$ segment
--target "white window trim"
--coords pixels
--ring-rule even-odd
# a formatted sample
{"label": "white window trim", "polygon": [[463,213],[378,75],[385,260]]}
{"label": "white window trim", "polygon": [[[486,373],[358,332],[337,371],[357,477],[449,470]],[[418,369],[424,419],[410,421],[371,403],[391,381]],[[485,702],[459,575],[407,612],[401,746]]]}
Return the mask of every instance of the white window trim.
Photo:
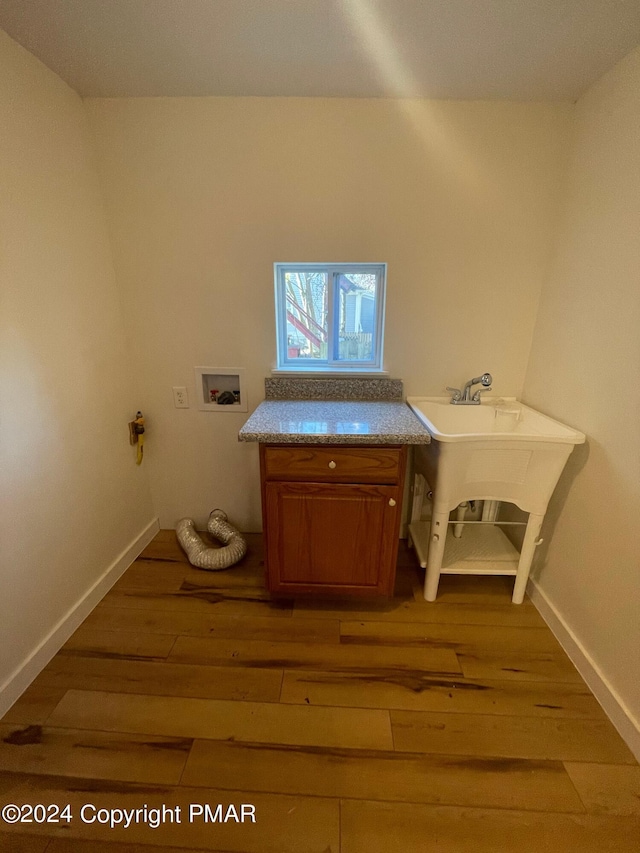
{"label": "white window trim", "polygon": [[[387,267],[386,263],[330,263],[324,264],[303,262],[297,263],[274,263],[275,306],[276,314],[277,365],[272,372],[317,375],[318,373],[338,375],[349,373],[380,375],[386,373],[383,367],[384,331]],[[376,272],[380,278],[376,302],[375,342],[374,353],[376,357],[369,361],[355,361],[347,362],[335,358],[335,352],[329,354],[327,360],[311,359],[288,359],[287,350],[286,294],[284,283],[285,273],[296,269],[306,271],[325,271],[328,275],[330,297],[328,311],[329,342],[335,344],[333,323],[338,293],[334,285],[335,277],[338,273],[359,272]]]}

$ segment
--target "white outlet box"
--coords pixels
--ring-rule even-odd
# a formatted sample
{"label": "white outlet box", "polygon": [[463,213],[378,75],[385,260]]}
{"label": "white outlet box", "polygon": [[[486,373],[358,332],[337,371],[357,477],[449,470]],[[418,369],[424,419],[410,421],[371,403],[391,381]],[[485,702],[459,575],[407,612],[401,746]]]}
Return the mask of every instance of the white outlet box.
{"label": "white outlet box", "polygon": [[189,404],[188,397],[187,388],[183,386],[179,387],[173,387],[174,406],[177,408],[189,408]]}

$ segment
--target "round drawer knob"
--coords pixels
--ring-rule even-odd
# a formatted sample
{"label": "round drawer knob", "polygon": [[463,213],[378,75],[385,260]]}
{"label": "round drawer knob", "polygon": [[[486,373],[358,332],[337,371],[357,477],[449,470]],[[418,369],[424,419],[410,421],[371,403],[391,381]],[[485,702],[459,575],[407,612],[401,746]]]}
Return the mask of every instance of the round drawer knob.
{"label": "round drawer knob", "polygon": [[335,469],[336,467],[336,462],[332,460],[328,463],[328,467],[331,469]]}
{"label": "round drawer knob", "polygon": [[393,507],[396,506],[396,500],[392,498],[388,501],[389,506]]}

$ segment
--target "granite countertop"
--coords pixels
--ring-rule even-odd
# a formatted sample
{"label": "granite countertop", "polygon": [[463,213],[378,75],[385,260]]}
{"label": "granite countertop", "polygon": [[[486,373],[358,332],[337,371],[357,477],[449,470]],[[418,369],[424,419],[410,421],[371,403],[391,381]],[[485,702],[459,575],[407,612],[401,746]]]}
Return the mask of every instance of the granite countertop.
{"label": "granite countertop", "polygon": [[402,402],[343,400],[271,400],[262,402],[239,431],[238,437],[240,441],[254,441],[267,443],[318,444],[426,444],[431,440],[429,433],[407,405]]}

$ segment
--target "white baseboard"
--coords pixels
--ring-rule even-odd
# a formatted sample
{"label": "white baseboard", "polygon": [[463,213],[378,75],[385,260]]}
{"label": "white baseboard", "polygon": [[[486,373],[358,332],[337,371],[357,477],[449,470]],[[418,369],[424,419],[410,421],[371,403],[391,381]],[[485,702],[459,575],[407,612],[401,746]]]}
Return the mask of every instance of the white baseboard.
{"label": "white baseboard", "polygon": [[158,532],[159,526],[157,517],[148,524],[116,558],[95,582],[56,624],[37,647],[33,650],[0,687],[0,718],[4,715],[85,619],[94,608]]}
{"label": "white baseboard", "polygon": [[527,591],[532,601],[565,651],[572,661],[607,715],[638,761],[640,761],[640,723],[634,716],[587,651],[551,601],[535,582],[529,579]]}

